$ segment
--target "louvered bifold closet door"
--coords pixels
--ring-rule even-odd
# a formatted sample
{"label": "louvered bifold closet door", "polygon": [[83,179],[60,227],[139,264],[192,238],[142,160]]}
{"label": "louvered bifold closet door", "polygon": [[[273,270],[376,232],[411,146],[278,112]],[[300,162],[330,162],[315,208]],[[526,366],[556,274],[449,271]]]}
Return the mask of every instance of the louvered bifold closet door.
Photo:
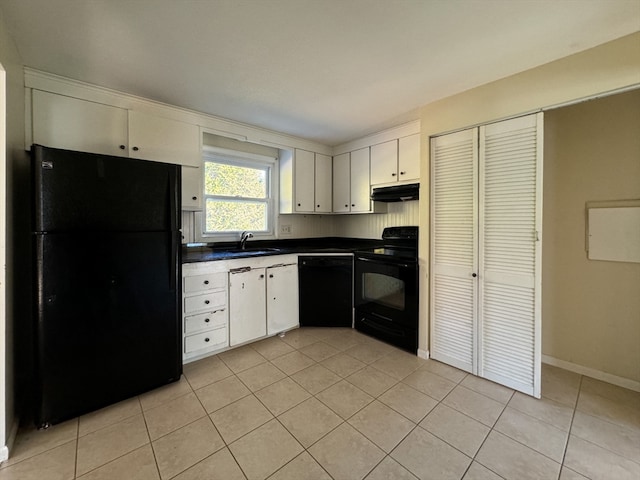
{"label": "louvered bifold closet door", "polygon": [[480,127],[480,143],[479,166],[480,181],[479,230],[479,300],[478,323],[479,346],[478,359],[478,375],[531,395],[540,397],[540,285],[542,182],[542,113]]}
{"label": "louvered bifold closet door", "polygon": [[478,162],[477,129],[472,129],[431,139],[431,216],[432,220],[431,235],[431,257],[430,310],[431,338],[430,353],[431,357],[459,368],[474,373],[476,352],[475,340],[476,336],[474,319],[477,307],[477,283],[473,276],[477,269],[477,168]]}

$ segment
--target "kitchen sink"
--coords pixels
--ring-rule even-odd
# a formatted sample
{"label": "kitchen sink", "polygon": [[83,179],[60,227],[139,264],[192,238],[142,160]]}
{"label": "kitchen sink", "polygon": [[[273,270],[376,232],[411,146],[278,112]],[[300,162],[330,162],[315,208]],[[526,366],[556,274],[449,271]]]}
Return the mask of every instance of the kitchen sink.
{"label": "kitchen sink", "polygon": [[242,249],[238,248],[228,249],[213,249],[212,254],[219,257],[224,258],[247,257],[264,255],[277,253],[282,250],[278,248],[274,248],[256,247],[254,248],[248,248]]}

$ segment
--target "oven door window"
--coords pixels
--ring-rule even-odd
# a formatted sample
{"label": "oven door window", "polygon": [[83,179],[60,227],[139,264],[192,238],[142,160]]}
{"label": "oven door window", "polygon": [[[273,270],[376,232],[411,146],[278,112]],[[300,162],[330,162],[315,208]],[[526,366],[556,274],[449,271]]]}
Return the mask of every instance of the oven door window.
{"label": "oven door window", "polygon": [[365,272],[362,278],[363,282],[362,287],[362,292],[363,300],[376,303],[398,310],[405,310],[405,282],[398,278],[379,273]]}

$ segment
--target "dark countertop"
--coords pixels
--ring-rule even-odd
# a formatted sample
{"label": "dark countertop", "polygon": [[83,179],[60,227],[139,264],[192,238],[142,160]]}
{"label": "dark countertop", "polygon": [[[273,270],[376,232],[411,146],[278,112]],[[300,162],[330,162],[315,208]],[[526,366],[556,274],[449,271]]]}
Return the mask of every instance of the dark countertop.
{"label": "dark countertop", "polygon": [[332,237],[325,237],[321,238],[311,238],[276,240],[259,240],[247,242],[245,251],[238,249],[238,242],[228,242],[212,243],[205,246],[182,246],[182,263],[191,263],[272,255],[318,253],[351,253],[359,249],[378,246],[382,244],[382,240]]}

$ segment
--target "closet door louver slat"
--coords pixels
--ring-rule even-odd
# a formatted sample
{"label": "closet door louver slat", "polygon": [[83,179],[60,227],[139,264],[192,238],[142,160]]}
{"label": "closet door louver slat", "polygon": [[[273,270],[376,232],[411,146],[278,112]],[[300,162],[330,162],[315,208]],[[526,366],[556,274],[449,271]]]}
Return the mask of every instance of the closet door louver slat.
{"label": "closet door louver slat", "polygon": [[471,130],[433,139],[431,146],[432,171],[431,212],[433,221],[431,242],[432,276],[431,281],[431,357],[470,372],[474,372],[476,351],[474,322],[477,306],[477,284],[471,274],[477,270],[477,152],[477,130]]}
{"label": "closet door louver slat", "polygon": [[478,354],[478,375],[535,396],[540,396],[540,244],[537,240],[541,234],[541,201],[542,115],[538,114],[480,127],[479,181],[479,266],[480,272],[478,290],[479,305],[478,320],[479,349]]}

